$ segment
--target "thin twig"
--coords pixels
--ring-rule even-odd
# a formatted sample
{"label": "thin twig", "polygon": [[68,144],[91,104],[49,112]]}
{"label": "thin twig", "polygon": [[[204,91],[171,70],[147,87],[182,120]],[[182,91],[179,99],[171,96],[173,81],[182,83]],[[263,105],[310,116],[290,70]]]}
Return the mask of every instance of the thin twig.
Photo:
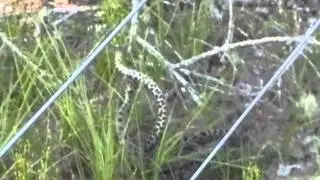
{"label": "thin twig", "polygon": [[[229,16],[228,27],[227,36],[226,40],[224,44],[227,47],[229,47],[229,44],[232,42],[234,29],[233,14],[233,1],[229,1],[228,3],[229,11]],[[223,53],[222,58],[221,56],[221,61],[224,61],[224,59],[226,55],[229,48],[227,48]],[[233,64],[232,61],[231,63]],[[230,62],[230,59],[229,60]]]}
{"label": "thin twig", "polygon": [[156,59],[165,66],[170,74],[171,75],[172,75],[185,87],[190,94],[193,100],[199,105],[203,104],[202,103],[199,93],[191,87],[189,82],[187,81],[178,73],[172,68],[173,64],[171,63],[162,56],[162,54],[158,51],[148,42],[139,36],[137,36],[136,39],[136,41],[146,49],[151,55],[155,56]]}
{"label": "thin twig", "polygon": [[[184,66],[188,66],[193,64],[200,60],[224,51],[237,48],[240,47],[250,46],[254,45],[267,43],[274,42],[288,42],[286,43],[295,42],[301,42],[303,37],[303,36],[292,37],[288,36],[276,36],[274,37],[266,37],[258,39],[249,40],[228,44],[230,45],[224,45],[220,47],[217,47],[212,50],[208,51],[192,57],[181,62],[176,64],[173,64],[171,67],[174,69],[180,68]],[[309,44],[320,46],[320,42],[314,38],[307,41],[308,45]]]}
{"label": "thin twig", "polygon": [[195,71],[190,70],[185,68],[180,68],[179,70],[186,75],[192,75],[197,77],[202,78],[206,80],[211,81],[225,87],[233,89],[232,88],[234,87],[231,85],[229,85],[224,82],[222,82],[224,81],[217,78],[210,76],[204,75]]}

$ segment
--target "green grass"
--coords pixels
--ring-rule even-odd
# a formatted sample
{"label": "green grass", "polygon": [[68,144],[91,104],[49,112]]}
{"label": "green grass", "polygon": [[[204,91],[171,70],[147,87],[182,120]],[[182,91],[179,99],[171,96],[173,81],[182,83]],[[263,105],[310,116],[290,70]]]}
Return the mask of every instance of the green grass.
{"label": "green grass", "polygon": [[[93,70],[88,71],[79,78],[55,103],[6,155],[0,162],[0,179],[19,179],[23,180],[40,179],[104,179],[160,179],[160,171],[163,166],[187,159],[201,162],[205,159],[198,152],[180,156],[180,138],[189,127],[214,128],[225,121],[231,113],[228,101],[233,99],[226,93],[230,90],[205,80],[199,80],[203,87],[197,88],[204,98],[203,105],[197,106],[185,99],[175,98],[168,106],[169,125],[152,160],[147,160],[146,156],[134,150],[130,145],[119,144],[115,137],[115,125],[118,107],[124,97],[123,78],[115,69],[112,48],[118,45],[128,44],[127,28],[97,58]],[[36,110],[46,101],[69,76],[82,60],[82,56],[70,50],[64,42],[62,34],[47,33],[45,37],[25,43],[18,38],[22,36],[17,24],[5,22],[1,25],[6,35],[2,37],[2,42],[14,42],[0,51],[0,84],[0,119],[0,145],[4,145]],[[212,40],[214,45],[221,33],[218,27],[212,27],[207,1],[203,1],[199,6],[190,8],[182,12],[178,8],[173,16],[168,15],[158,1],[154,1],[144,15],[151,15],[155,33],[153,44],[170,62],[174,63],[207,50],[206,40]],[[236,175],[246,180],[264,179],[264,161],[268,154],[263,152],[265,147],[249,147],[244,145],[239,148],[227,148],[222,150],[204,173],[203,177],[211,177],[213,172],[223,179],[233,179]],[[317,109],[317,97],[311,94],[312,90],[306,88],[310,83],[319,81],[319,49],[314,49],[315,55],[310,55],[308,61],[300,62],[286,77],[291,83],[285,88],[297,90],[284,94],[294,102],[291,111],[302,110],[304,114],[294,115],[296,122],[308,124],[314,122]],[[148,130],[145,126],[152,123],[156,113],[153,96],[144,88],[140,86],[128,116],[128,132],[139,146]],[[164,67],[136,42],[132,42],[132,52],[125,54],[123,61],[126,65],[150,75],[163,89],[169,89],[173,84]],[[128,11],[123,0],[118,4],[113,1],[105,1],[103,5],[110,14],[102,17],[109,29],[119,22]],[[227,87],[232,86],[235,76],[241,76],[241,70],[246,68],[248,64],[240,59],[232,59],[232,65],[238,67],[226,69],[221,77]],[[138,33],[145,38],[149,26],[148,22],[141,22]],[[289,142],[291,135],[300,124],[293,124],[292,131],[288,130],[285,141]],[[202,71],[207,65],[199,63],[194,69]],[[92,104],[92,100],[100,95],[104,98]],[[271,59],[270,64],[279,61],[278,59]],[[235,58],[239,57],[236,52],[232,52]],[[112,4],[110,12],[107,4]],[[279,55],[279,59],[283,59],[284,55]]]}

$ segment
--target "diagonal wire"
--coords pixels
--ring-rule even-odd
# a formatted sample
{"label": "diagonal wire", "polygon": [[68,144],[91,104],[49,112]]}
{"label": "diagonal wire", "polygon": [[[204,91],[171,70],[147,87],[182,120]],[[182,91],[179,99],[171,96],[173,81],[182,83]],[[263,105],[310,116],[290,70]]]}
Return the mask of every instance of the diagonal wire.
{"label": "diagonal wire", "polygon": [[246,109],[233,125],[225,135],[215,147],[205,160],[193,175],[190,179],[191,180],[195,180],[200,174],[215,155],[221,148],[243,120],[261,98],[268,89],[271,88],[274,83],[275,82],[280,78],[297,59],[305,47],[307,43],[308,40],[312,34],[317,28],[320,24],[320,19],[318,19],[313,25],[309,27],[303,39],[294,50],[280,67],[274,74],[264,87],[262,89],[252,102],[250,103]]}
{"label": "diagonal wire", "polygon": [[120,31],[131,19],[143,6],[147,1],[148,0],[141,0],[136,6],[121,22],[108,36],[92,53],[90,53],[80,65],[60,87],[43,105],[23,126],[6,144],[1,147],[0,152],[0,157],[2,157],[16,142],[38,119],[53,103],[75,80],[82,72],[84,70],[92,63],[94,59],[103,49],[106,45],[110,43],[114,36],[116,36]]}

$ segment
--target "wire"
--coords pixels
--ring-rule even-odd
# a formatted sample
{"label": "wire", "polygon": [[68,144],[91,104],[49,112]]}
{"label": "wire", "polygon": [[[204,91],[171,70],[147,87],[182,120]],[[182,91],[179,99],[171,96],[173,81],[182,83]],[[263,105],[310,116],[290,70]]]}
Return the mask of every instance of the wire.
{"label": "wire", "polygon": [[0,157],[2,157],[16,142],[38,119],[53,103],[75,80],[82,72],[85,69],[91,64],[96,56],[102,51],[105,46],[111,42],[111,41],[119,32],[131,19],[143,6],[147,1],[148,0],[142,0],[136,6],[121,22],[108,36],[96,49],[85,58],[77,69],[72,72],[70,76],[60,87],[42,106],[23,126],[5,145],[1,147],[0,152]]}
{"label": "wire", "polygon": [[244,119],[247,115],[261,98],[268,89],[272,87],[272,86],[278,79],[278,78],[282,76],[295,61],[301,53],[305,47],[307,43],[308,40],[314,31],[316,30],[320,23],[320,19],[318,19],[312,26],[311,25],[305,34],[305,35],[303,39],[289,56],[281,66],[274,74],[272,77],[262,89],[252,102],[250,103],[246,109],[229,130],[216,146],[197,170],[190,179],[191,180],[195,180],[200,174],[215,155],[221,148],[239,125]]}

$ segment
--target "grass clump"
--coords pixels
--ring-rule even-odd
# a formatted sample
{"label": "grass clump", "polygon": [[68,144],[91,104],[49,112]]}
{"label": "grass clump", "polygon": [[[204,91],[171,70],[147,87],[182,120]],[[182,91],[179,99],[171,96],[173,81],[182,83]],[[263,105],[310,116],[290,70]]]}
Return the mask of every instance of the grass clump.
{"label": "grass clump", "polygon": [[299,115],[301,119],[311,120],[316,117],[317,114],[319,109],[318,103],[316,98],[313,94],[309,93],[303,93],[299,98],[297,102],[296,101],[296,106],[299,110]]}
{"label": "grass clump", "polygon": [[[269,45],[258,44],[247,47],[241,47],[212,56],[205,57],[185,69],[189,69],[191,73],[184,73],[179,69],[174,69],[189,84],[185,87],[167,71],[166,66],[132,38],[123,33],[116,38],[96,59],[97,63],[91,66],[55,103],[1,161],[0,168],[1,179],[159,179],[190,178],[212,148],[212,144],[225,134],[220,134],[212,140],[202,144],[196,144],[189,149],[185,148],[182,140],[185,134],[193,134],[202,130],[229,127],[252,98],[239,95],[238,82],[248,83],[250,87],[247,94],[255,94],[251,90],[259,89],[259,83],[266,82],[276,67],[284,58],[288,51],[278,48],[279,42]],[[79,30],[70,28],[66,35],[65,28],[55,27],[47,28],[43,37],[32,40],[20,41],[25,36],[16,25],[6,22],[0,26],[6,29],[1,35],[3,45],[0,54],[2,68],[0,78],[0,118],[0,141],[2,146],[69,76],[82,60],[83,51],[77,47],[72,49],[66,39],[71,36],[83,43],[88,36],[93,36],[85,49],[91,50],[101,37],[97,33],[87,34],[83,29]],[[234,135],[244,138],[238,141],[231,140],[217,156],[218,161],[212,161],[201,177],[205,179],[234,179],[238,177],[248,180],[264,179],[269,176],[267,169],[272,169],[277,158],[268,159],[267,153],[271,154],[278,150],[279,137],[283,137],[283,130],[289,127],[292,119],[299,119],[293,127],[285,141],[289,141],[300,125],[300,120],[315,120],[318,112],[318,94],[314,84],[318,84],[319,64],[316,60],[319,56],[316,49],[309,60],[303,63],[303,71],[290,70],[290,76],[284,76],[284,84],[279,94],[274,88],[255,110],[240,134]],[[188,58],[223,44],[227,31],[225,18],[218,22],[213,19],[210,1],[194,2],[179,2],[182,4],[164,4],[160,1],[152,1],[142,13],[136,33],[152,45],[169,63],[178,63]],[[115,131],[118,108],[122,102],[125,83],[123,77],[114,68],[114,48],[121,48],[126,55],[122,60],[125,65],[149,75],[168,93],[169,122],[160,144],[152,156],[138,150],[154,121],[156,112],[154,99],[146,88],[138,87],[131,108],[126,117],[128,139],[124,145],[117,141]],[[234,36],[229,43],[266,36],[279,35],[290,27],[285,15],[280,13],[267,19],[257,13],[245,8],[240,11],[235,5],[238,14],[234,14]],[[107,24],[106,31],[111,30],[129,11],[130,7],[126,1],[105,0],[100,6],[105,13],[101,21]],[[190,87],[201,94],[203,100],[200,106],[196,105],[188,93]],[[255,155],[257,151],[261,151],[261,147],[270,142],[276,150]],[[311,81],[309,67],[316,77]],[[131,46],[131,52],[124,50]],[[296,114],[290,108],[299,110]],[[292,97],[298,97],[295,102]],[[304,86],[314,87],[309,89]]]}

